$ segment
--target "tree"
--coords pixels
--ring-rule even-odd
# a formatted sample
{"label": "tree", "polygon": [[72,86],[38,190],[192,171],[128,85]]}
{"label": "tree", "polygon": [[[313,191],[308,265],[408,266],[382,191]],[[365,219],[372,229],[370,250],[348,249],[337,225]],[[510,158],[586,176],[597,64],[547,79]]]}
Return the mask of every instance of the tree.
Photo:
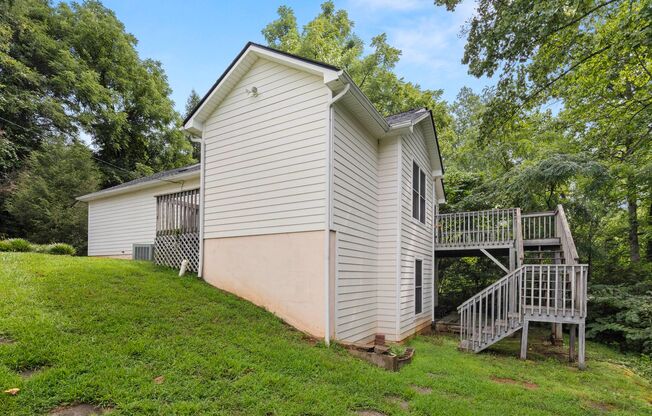
{"label": "tree", "polygon": [[[195,109],[199,105],[201,98],[197,92],[193,88],[190,94],[186,101],[185,108],[184,117],[188,117]],[[194,160],[201,161],[201,146],[199,143],[191,142],[191,145],[193,149],[192,155]],[[190,140],[190,137],[187,139]]]}
{"label": "tree", "polygon": [[102,166],[107,184],[115,184],[132,178],[143,171],[155,171],[191,163],[191,147],[178,128],[180,119],[169,96],[171,91],[159,62],[140,59],[135,49],[136,41],[112,12],[96,1],[51,6],[48,2],[36,0],[21,0],[13,2],[0,2],[0,113],[3,121],[0,138],[0,180],[5,180],[18,169],[31,152],[40,148],[42,143],[53,137],[65,137],[70,141],[86,134],[95,146],[98,158],[106,162]]}
{"label": "tree", "polygon": [[101,183],[101,174],[91,158],[92,153],[86,146],[78,142],[67,145],[62,139],[42,144],[42,149],[31,153],[26,163],[25,168],[18,177],[15,189],[7,203],[7,208],[14,221],[14,225],[20,233],[18,235],[36,243],[66,242],[76,247],[79,253],[85,253],[87,241],[87,204],[77,202],[74,197],[96,191]]}
{"label": "tree", "polygon": [[[651,164],[652,94],[652,4],[650,0],[627,1],[623,0],[575,1],[565,5],[553,1],[535,2],[520,0],[508,3],[479,0],[475,15],[466,26],[467,41],[463,60],[472,75],[478,76],[500,74],[494,95],[483,117],[481,132],[486,140],[505,135],[530,111],[555,102],[561,108],[558,129],[566,134],[569,143],[608,167],[618,191],[613,194],[627,209],[629,256],[632,263],[640,261],[640,202],[647,200],[646,206],[652,204],[649,190],[652,180],[647,166]],[[460,0],[436,0],[452,10]]]}
{"label": "tree", "polygon": [[321,12],[299,31],[293,10],[285,5],[278,8],[279,18],[266,26],[262,32],[269,46],[307,58],[324,62],[346,70],[356,83],[381,113],[387,115],[425,106],[433,111],[438,129],[443,129],[448,121],[446,106],[441,99],[442,90],[424,90],[419,85],[406,82],[391,72],[400,58],[401,51],[389,45],[385,34],[374,36],[371,42],[371,53],[364,55],[364,43],[353,31],[354,23],[349,18],[346,10],[336,10],[332,1],[326,1],[321,6]]}

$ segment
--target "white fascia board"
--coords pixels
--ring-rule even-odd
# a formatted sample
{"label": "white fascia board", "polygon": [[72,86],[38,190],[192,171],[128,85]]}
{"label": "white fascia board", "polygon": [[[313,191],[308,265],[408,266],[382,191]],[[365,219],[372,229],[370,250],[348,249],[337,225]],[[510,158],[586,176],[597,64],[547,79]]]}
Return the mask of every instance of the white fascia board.
{"label": "white fascia board", "polygon": [[201,137],[203,129],[203,125],[200,121],[193,117],[183,126],[183,130],[184,130],[192,135],[197,137]]}
{"label": "white fascia board", "polygon": [[351,84],[352,88],[351,87],[350,92],[353,96],[369,113],[376,121],[381,128],[385,132],[389,131],[390,127],[385,119],[378,111],[368,98],[359,88],[355,83],[345,71],[340,71],[339,76],[340,80],[345,83]]}
{"label": "white fascia board", "polygon": [[159,179],[155,179],[126,186],[115,189],[110,188],[105,190],[101,190],[97,192],[81,196],[76,198],[77,201],[87,202],[95,200],[118,195],[148,188],[159,186],[166,183],[182,181],[197,178],[199,178],[200,174],[199,170],[196,171],[186,172]]}
{"label": "white fascia board", "polygon": [[261,57],[274,62],[323,77],[325,84],[339,77],[338,71],[330,70],[319,65],[308,62],[269,50],[261,48],[256,45],[251,45],[247,53],[252,52]]}

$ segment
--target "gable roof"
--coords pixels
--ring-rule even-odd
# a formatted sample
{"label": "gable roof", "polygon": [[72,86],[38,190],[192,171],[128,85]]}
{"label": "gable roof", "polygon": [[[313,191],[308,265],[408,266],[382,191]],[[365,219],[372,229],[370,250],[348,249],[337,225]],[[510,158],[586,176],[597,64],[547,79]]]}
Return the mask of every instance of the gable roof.
{"label": "gable roof", "polygon": [[130,192],[134,190],[159,185],[166,182],[171,183],[178,183],[185,179],[189,179],[200,176],[200,163],[189,165],[190,166],[181,167],[160,172],[147,176],[142,177],[89,194],[75,198],[80,201],[88,201],[97,199],[112,195]]}
{"label": "gable roof", "polygon": [[274,49],[264,45],[249,41],[232,61],[226,69],[214,83],[194,108],[185,118],[182,124],[185,126],[187,122],[191,119],[208,99],[222,81],[231,71],[238,61],[240,61],[243,56],[251,46],[255,46],[256,48],[302,61],[306,63],[322,67],[328,70],[339,72],[342,71],[337,67],[321,62],[302,57],[283,51]]}

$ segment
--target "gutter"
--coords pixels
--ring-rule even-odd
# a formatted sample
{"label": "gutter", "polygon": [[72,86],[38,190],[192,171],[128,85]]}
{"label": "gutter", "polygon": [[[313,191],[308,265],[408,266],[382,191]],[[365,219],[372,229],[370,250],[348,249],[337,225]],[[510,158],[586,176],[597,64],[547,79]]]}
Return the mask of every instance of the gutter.
{"label": "gutter", "polygon": [[190,138],[191,142],[200,144],[200,195],[199,218],[199,244],[198,267],[198,276],[203,278],[203,268],[204,246],[204,223],[205,179],[205,142],[203,138],[203,130],[201,138],[196,138],[191,135]]}
{"label": "gutter", "polygon": [[351,84],[349,81],[340,92],[330,99],[328,106],[328,135],[327,150],[328,154],[326,172],[327,176],[326,187],[327,185],[326,195],[327,197],[325,221],[324,246],[324,266],[325,322],[324,341],[327,346],[330,345],[331,337],[330,329],[331,327],[331,321],[330,317],[331,311],[330,304],[331,300],[330,291],[330,261],[331,255],[336,253],[331,253],[330,234],[333,227],[332,219],[333,181],[333,153],[334,149],[333,138],[333,105],[346,95],[351,89]]}

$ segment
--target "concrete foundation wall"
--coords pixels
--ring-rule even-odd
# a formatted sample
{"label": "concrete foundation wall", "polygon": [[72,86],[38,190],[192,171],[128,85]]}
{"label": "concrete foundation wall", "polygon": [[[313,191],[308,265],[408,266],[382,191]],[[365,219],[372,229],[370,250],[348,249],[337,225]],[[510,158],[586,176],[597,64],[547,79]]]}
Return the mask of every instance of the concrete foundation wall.
{"label": "concrete foundation wall", "polygon": [[324,266],[325,231],[304,232],[204,239],[203,278],[209,283],[219,288],[235,294],[269,310],[294,327],[317,337],[325,337],[325,295]]}

